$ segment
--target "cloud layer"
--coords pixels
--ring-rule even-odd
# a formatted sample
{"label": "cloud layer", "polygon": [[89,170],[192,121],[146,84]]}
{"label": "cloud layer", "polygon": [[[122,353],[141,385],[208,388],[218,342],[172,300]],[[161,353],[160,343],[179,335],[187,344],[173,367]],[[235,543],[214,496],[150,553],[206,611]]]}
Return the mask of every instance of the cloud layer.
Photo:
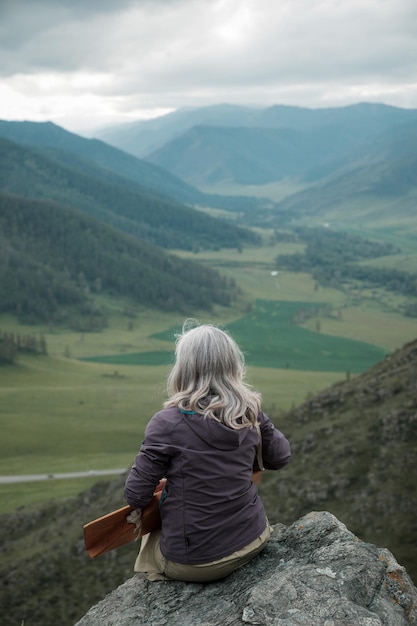
{"label": "cloud layer", "polygon": [[51,119],[67,127],[78,128],[150,116],[179,107],[227,102],[265,106],[280,103],[308,106],[333,106],[367,100],[417,108],[417,5],[415,0],[104,0],[92,0],[3,0],[0,6],[0,118]]}

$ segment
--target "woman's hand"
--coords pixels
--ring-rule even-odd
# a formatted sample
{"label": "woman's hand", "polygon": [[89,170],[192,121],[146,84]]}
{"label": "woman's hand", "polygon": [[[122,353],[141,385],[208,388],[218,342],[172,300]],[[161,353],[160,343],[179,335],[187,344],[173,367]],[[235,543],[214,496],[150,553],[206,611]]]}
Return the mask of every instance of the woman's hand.
{"label": "woman's hand", "polygon": [[141,510],[139,509],[133,509],[126,517],[126,521],[129,523],[135,524],[137,533],[139,537],[141,532],[142,527],[141,516]]}
{"label": "woman's hand", "polygon": [[155,492],[153,493],[156,493],[163,490],[165,487],[167,480],[166,478],[162,478],[159,482],[159,483],[155,489]]}

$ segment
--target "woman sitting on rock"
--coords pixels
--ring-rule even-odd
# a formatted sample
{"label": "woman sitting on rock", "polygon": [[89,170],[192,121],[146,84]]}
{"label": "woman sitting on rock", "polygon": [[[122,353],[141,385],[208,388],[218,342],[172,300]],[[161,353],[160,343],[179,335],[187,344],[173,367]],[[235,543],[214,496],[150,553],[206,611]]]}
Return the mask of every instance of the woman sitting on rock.
{"label": "woman sitting on rock", "polygon": [[126,482],[125,499],[131,506],[139,511],[148,505],[161,478],[167,477],[160,505],[162,529],[145,535],[134,568],[136,572],[145,572],[149,580],[173,579],[185,581],[206,582],[222,578],[248,562],[264,548],[271,531],[262,502],[253,481],[253,473],[263,461],[263,468],[277,470],[288,464],[291,455],[288,441],[260,409],[260,396],[244,382],[244,357],[234,340],[225,332],[211,325],[190,326],[186,323],[176,345],[176,360],[168,379],[169,398],[161,411],[155,414],[147,425],[144,440]]}

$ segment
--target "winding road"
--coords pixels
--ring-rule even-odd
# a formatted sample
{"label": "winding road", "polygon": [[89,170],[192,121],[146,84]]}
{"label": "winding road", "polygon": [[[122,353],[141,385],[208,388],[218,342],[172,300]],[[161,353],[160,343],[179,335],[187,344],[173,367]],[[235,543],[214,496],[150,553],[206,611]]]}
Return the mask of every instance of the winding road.
{"label": "winding road", "polygon": [[123,474],[127,472],[127,468],[120,469],[98,470],[92,470],[79,472],[61,473],[37,474],[20,475],[4,476],[0,476],[0,484],[4,484],[28,482],[48,480],[59,479],[79,478],[95,476],[101,476]]}

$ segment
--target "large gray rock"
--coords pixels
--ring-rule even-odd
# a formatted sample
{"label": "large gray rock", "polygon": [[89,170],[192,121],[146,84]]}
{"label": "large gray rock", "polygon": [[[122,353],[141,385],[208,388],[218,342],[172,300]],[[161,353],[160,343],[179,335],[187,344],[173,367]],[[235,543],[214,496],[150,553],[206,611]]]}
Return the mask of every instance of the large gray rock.
{"label": "large gray rock", "polygon": [[363,542],[350,532],[337,518],[326,512],[312,512],[288,527],[277,525],[265,550],[249,564],[222,581],[209,584],[195,584],[172,581],[148,582],[142,575],[136,574],[95,606],[75,625],[77,626],[235,626],[244,624],[270,626],[417,626],[417,591],[404,568],[399,565],[389,551]]}

